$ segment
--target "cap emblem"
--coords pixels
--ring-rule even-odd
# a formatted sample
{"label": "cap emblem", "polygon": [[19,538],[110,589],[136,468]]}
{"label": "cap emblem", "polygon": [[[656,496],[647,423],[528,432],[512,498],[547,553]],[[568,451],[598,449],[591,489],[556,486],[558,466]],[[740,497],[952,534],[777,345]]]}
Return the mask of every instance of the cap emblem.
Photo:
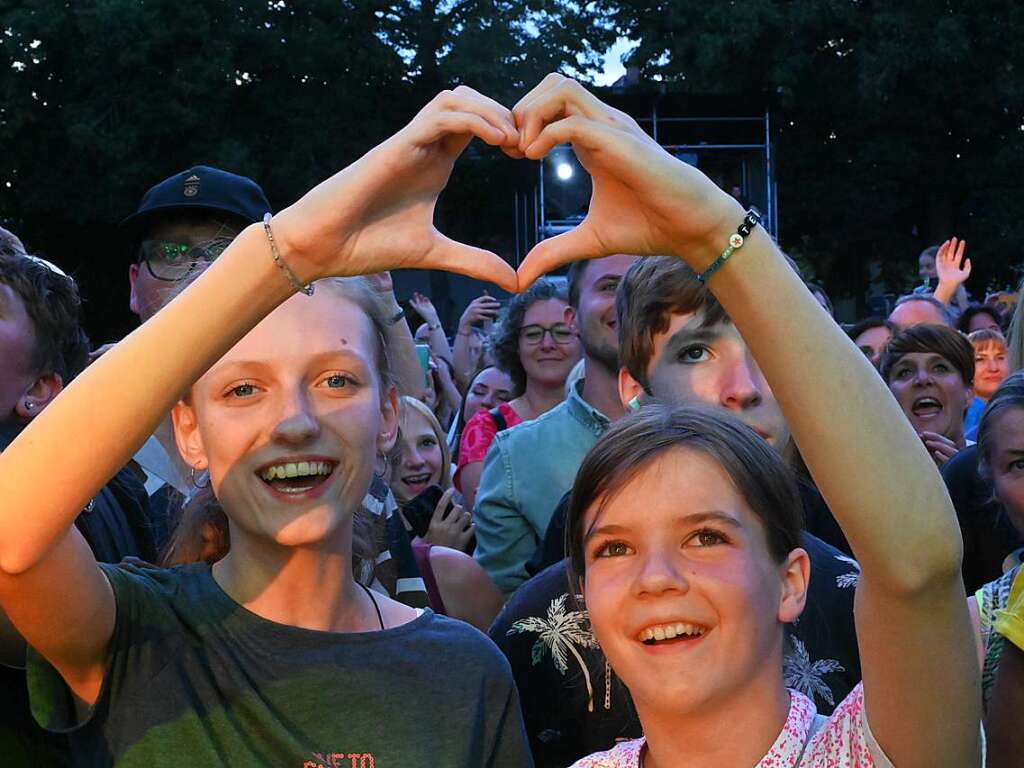
{"label": "cap emblem", "polygon": [[196,175],[193,175],[185,180],[183,194],[187,197],[195,197],[199,191],[200,178]]}

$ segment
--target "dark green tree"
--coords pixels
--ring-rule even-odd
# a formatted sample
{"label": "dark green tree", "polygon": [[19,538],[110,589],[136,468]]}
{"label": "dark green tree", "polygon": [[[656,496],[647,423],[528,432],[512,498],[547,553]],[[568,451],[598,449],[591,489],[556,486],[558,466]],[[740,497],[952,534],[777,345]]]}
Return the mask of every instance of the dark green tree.
{"label": "dark green tree", "polygon": [[870,263],[878,264],[891,291],[909,288],[918,251],[955,233],[968,239],[976,270],[969,285],[977,297],[989,286],[1014,281],[1024,253],[1016,243],[1024,201],[1024,84],[1019,76],[1024,60],[1024,6],[1005,0],[915,0],[898,4],[858,0],[748,0],[723,3],[618,1],[611,0],[603,6],[619,32],[642,42],[628,62],[640,68],[642,80],[661,79],[667,87],[693,93],[731,93],[761,98],[775,116],[782,244],[804,256],[837,295],[861,296],[867,285]]}

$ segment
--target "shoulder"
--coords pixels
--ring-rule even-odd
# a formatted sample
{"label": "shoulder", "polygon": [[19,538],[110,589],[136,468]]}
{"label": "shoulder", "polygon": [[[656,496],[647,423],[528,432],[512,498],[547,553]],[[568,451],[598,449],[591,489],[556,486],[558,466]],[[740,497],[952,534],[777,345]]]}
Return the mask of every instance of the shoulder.
{"label": "shoulder", "polygon": [[801,766],[849,765],[853,768],[865,767],[891,768],[892,763],[878,745],[869,727],[864,699],[863,684],[858,684],[827,719],[822,727],[809,739]]}
{"label": "shoulder", "polygon": [[431,566],[439,583],[449,590],[468,593],[476,591],[480,586],[487,586],[482,580],[490,578],[479,564],[469,555],[461,551],[447,547],[434,545],[430,549],[429,554]]}
{"label": "shoulder", "polygon": [[425,619],[421,627],[409,634],[410,643],[407,649],[415,655],[424,654],[434,657],[435,668],[443,659],[445,667],[453,660],[458,659],[457,667],[448,671],[465,681],[471,678],[483,679],[500,687],[512,687],[511,669],[506,658],[488,637],[468,623],[431,612],[416,622]]}
{"label": "shoulder", "polygon": [[502,445],[514,444],[518,446],[524,443],[534,442],[543,440],[546,433],[551,429],[557,429],[569,414],[568,401],[562,401],[560,404],[535,419],[524,421],[496,435],[495,440]]}
{"label": "shoulder", "polygon": [[529,633],[534,630],[534,620],[542,620],[553,612],[558,615],[566,616],[566,611],[574,610],[575,606],[571,603],[566,561],[564,560],[545,569],[524,583],[514,592],[492,625],[490,632],[491,638],[501,646],[507,643],[510,637],[522,633]]}
{"label": "shoulder", "polygon": [[593,754],[579,760],[570,768],[639,768],[639,757],[645,743],[643,738],[635,740],[620,742],[610,750]]}

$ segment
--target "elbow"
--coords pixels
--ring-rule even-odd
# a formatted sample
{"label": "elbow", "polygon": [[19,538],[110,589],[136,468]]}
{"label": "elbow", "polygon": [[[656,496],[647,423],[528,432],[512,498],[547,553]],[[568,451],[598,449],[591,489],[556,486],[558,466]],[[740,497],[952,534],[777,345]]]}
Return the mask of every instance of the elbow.
{"label": "elbow", "polygon": [[906,551],[901,561],[886,569],[889,573],[889,583],[894,593],[911,597],[915,597],[932,593],[937,590],[945,592],[954,584],[962,585],[962,569],[963,547],[960,535],[943,537],[941,541],[934,541],[931,546],[920,546],[914,550]]}
{"label": "elbow", "polygon": [[35,566],[40,561],[40,555],[24,545],[16,542],[9,542],[0,546],[0,576],[7,577],[14,577],[21,576]]}

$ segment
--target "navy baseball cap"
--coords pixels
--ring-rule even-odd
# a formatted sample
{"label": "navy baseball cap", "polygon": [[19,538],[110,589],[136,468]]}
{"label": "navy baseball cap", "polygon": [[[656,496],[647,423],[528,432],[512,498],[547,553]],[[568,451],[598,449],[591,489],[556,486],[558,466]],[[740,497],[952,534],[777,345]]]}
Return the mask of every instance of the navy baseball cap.
{"label": "navy baseball cap", "polygon": [[132,234],[142,227],[153,215],[164,211],[186,209],[206,210],[231,214],[251,222],[261,221],[265,213],[271,212],[271,206],[260,186],[251,179],[215,168],[201,165],[192,167],[153,186],[144,194],[136,211],[120,223],[120,228],[128,234]]}

